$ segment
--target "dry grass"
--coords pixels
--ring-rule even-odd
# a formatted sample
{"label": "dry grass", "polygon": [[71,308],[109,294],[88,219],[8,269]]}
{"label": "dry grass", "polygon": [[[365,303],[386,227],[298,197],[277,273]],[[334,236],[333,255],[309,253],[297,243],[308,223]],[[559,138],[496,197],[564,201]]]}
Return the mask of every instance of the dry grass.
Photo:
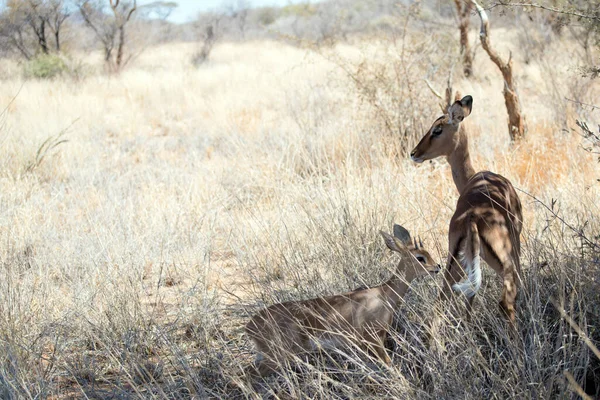
{"label": "dry grass", "polygon": [[[600,386],[600,363],[548,301],[553,295],[594,341],[599,342],[598,248],[590,248],[582,236],[599,243],[600,165],[581,148],[578,132],[563,129],[586,112],[563,97],[592,102],[600,97],[600,84],[578,77],[567,37],[546,48],[544,59],[523,64],[524,54],[513,52],[529,131],[527,140],[510,148],[499,74],[483,53],[477,55],[474,80],[455,79],[454,87],[475,98],[473,115],[466,121],[477,166],[504,174],[520,189],[525,210],[524,287],[519,303],[520,334],[516,345],[509,344],[496,304],[500,287],[488,272],[474,324],[449,323],[445,332],[446,353],[430,352],[423,342],[423,325],[430,317],[440,277],[417,284],[399,314],[392,371],[376,371],[360,361],[317,360],[262,383],[244,384],[241,370],[250,363],[253,350],[241,330],[249,315],[264,304],[339,292],[384,280],[394,264],[376,233],[397,222],[420,234],[440,261],[445,259],[447,227],[457,196],[445,161],[413,165],[405,154],[439,113],[437,102],[421,79],[428,78],[442,89],[450,64],[446,57],[435,57],[453,32],[444,32],[422,39],[418,31],[409,31],[403,57],[401,42],[363,41],[318,52],[273,42],[223,43],[214,49],[210,63],[196,70],[190,65],[193,45],[171,45],[150,49],[120,76],[92,75],[80,81],[22,81],[15,75],[0,82],[0,106],[9,104],[2,118],[0,145],[0,357],[0,398],[200,398],[207,397],[342,398],[379,396],[409,398],[572,397],[562,373],[568,369],[579,383]],[[62,138],[69,141],[50,150],[36,168],[29,168],[43,142],[68,128]],[[512,46],[517,32],[494,32],[500,51]],[[554,206],[554,214],[524,192]],[[547,66],[552,65],[553,83],[548,83]],[[596,123],[600,116],[591,112],[585,116]]]}

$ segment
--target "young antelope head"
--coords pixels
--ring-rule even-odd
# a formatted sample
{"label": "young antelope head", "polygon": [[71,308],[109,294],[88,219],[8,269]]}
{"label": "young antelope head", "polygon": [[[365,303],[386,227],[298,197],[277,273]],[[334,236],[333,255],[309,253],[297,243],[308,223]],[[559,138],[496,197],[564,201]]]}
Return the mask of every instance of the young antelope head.
{"label": "young antelope head", "polygon": [[461,122],[471,113],[473,99],[469,94],[460,100],[457,100],[453,105],[448,108],[448,114],[439,117],[410,154],[413,161],[419,163],[442,156],[449,156],[456,149],[459,144],[460,138],[458,134]]}
{"label": "young antelope head", "polygon": [[401,226],[396,224],[394,228],[393,236],[385,232],[380,231],[388,248],[403,255],[408,257],[402,259],[398,266],[398,273],[405,272],[405,279],[409,282],[421,276],[437,273],[441,270],[441,266],[435,262],[432,256],[423,248],[423,244],[420,238],[418,243],[416,239],[412,240],[409,232]]}

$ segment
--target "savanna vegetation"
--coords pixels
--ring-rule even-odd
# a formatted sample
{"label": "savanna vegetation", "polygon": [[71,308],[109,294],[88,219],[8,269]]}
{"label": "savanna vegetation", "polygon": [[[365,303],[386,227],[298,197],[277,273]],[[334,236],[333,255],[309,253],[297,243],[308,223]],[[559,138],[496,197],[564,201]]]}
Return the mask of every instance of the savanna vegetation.
{"label": "savanna vegetation", "polygon": [[[544,0],[526,5],[513,1],[480,1],[489,21],[489,46],[480,42],[481,19],[472,3],[438,1],[338,0],[257,8],[244,1],[230,2],[185,24],[172,24],[167,17],[177,4],[157,1],[150,7],[130,1],[61,1],[9,0],[0,11],[0,357],[0,399],[113,398],[330,398],[598,398],[600,391],[600,209],[600,13],[598,0]],[[441,284],[441,274],[416,280],[397,310],[388,346],[392,367],[382,368],[374,356],[353,349],[302,356],[266,379],[248,379],[245,373],[256,352],[243,329],[250,317],[265,306],[381,284],[395,274],[398,256],[389,252],[378,233],[398,223],[422,238],[424,246],[441,265],[446,264],[448,226],[458,195],[445,159],[415,165],[408,154],[457,92],[474,97],[472,114],[465,121],[475,168],[492,170],[510,179],[523,203],[522,286],[517,303],[518,334],[512,339],[497,304],[500,288],[495,273],[484,266],[484,283],[469,323],[461,299],[447,311],[436,352],[428,346],[428,327]],[[524,133],[516,135],[509,122],[506,96],[517,96]],[[510,63],[513,85],[506,91],[504,69]],[[487,46],[499,55],[500,65],[491,59]]]}

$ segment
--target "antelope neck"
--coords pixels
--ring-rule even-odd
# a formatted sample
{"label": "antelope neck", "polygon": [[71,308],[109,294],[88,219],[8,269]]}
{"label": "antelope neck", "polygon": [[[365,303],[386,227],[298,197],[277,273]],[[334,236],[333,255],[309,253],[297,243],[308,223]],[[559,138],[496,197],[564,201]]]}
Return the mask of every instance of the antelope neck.
{"label": "antelope neck", "polygon": [[446,157],[451,167],[452,175],[454,181],[460,195],[461,194],[468,181],[476,173],[472,165],[469,149],[467,134],[462,126],[461,126],[458,133],[459,137],[459,142],[457,146],[451,154]]}
{"label": "antelope neck", "polygon": [[390,303],[395,307],[399,300],[403,298],[407,291],[409,286],[409,282],[407,282],[404,272],[400,276],[396,276],[392,277],[389,281],[384,284],[383,290],[386,296],[390,299]]}

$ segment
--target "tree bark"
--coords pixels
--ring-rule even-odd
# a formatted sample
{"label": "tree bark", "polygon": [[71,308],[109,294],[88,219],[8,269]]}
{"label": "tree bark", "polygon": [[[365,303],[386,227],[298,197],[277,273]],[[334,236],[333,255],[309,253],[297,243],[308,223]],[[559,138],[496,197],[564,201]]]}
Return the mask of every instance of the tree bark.
{"label": "tree bark", "polygon": [[120,69],[122,63],[125,38],[125,32],[124,25],[119,26],[119,41],[117,49],[116,62],[116,69]]}
{"label": "tree bark", "polygon": [[123,13],[118,12],[119,0],[109,0],[110,5],[112,10],[118,27],[119,37],[119,41],[117,47],[117,53],[115,63],[115,67],[117,71],[122,67],[123,61],[123,56],[125,44],[125,25],[130,21],[132,14],[136,11],[137,7],[137,0],[133,0],[133,4],[129,10],[123,10]]}
{"label": "tree bark", "polygon": [[463,60],[463,72],[466,77],[470,77],[473,71],[472,66],[473,60],[468,36],[468,32],[470,24],[470,13],[472,9],[472,3],[464,0],[455,0],[459,20],[460,42],[460,50]]}
{"label": "tree bark", "polygon": [[475,0],[471,0],[477,11],[480,17],[481,21],[480,39],[483,47],[492,61],[500,70],[504,79],[504,88],[503,92],[509,120],[508,123],[509,134],[512,141],[519,140],[525,136],[526,130],[525,118],[522,114],[519,98],[517,93],[516,82],[514,81],[513,74],[512,53],[509,57],[508,62],[505,63],[497,52],[491,47],[489,35],[489,21],[485,11]]}
{"label": "tree bark", "polygon": [[[38,17],[31,15],[30,25],[38,39],[38,43],[41,49],[44,54],[49,54],[47,43],[45,27],[46,21],[43,17],[40,16]],[[39,19],[39,26],[36,25],[36,19]]]}
{"label": "tree bark", "polygon": [[60,41],[59,32],[57,29],[54,34],[55,38],[55,43],[56,51],[59,52],[60,52]]}

